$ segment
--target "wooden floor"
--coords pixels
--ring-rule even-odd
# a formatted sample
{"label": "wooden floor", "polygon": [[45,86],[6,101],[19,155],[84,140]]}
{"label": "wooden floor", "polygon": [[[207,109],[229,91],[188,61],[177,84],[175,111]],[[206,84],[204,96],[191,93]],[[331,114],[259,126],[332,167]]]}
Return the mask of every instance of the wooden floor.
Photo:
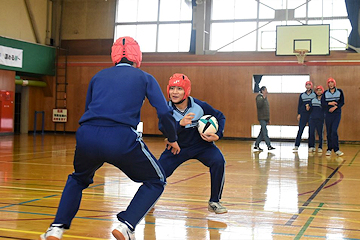
{"label": "wooden floor", "polygon": [[[252,151],[253,141],[221,140],[217,144],[222,151],[227,162],[226,169],[226,179],[222,202],[230,211],[226,214],[218,215],[208,212],[207,205],[210,191],[208,169],[195,160],[191,160],[180,166],[169,179],[164,193],[158,202],[153,213],[149,213],[140,223],[136,230],[136,239],[141,240],[198,240],[283,239],[360,239],[360,145],[344,144],[339,147],[346,154],[341,157],[326,157],[325,153],[319,154],[308,154],[306,144],[301,145],[298,153],[292,153],[293,142],[273,142],[274,150],[270,152],[266,151],[257,154]],[[0,239],[37,239],[40,234],[45,231],[54,218],[61,193],[68,175],[73,170],[72,163],[75,144],[75,136],[71,134],[39,134],[35,135],[22,135],[0,136]],[[113,166],[107,164],[97,171],[93,185],[84,191],[82,204],[70,230],[66,231],[63,239],[69,240],[86,239],[112,239],[111,230],[117,223],[116,214],[126,207],[139,185],[130,181],[126,176]],[[145,142],[157,158],[164,148],[163,139],[158,137],[144,137]]]}

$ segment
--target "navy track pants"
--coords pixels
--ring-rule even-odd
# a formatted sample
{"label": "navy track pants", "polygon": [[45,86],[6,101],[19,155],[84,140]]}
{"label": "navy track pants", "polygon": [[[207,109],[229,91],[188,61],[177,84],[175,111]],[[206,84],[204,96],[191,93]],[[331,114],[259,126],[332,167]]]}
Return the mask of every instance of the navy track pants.
{"label": "navy track pants", "polygon": [[298,147],[300,146],[301,139],[303,132],[304,129],[306,125],[309,121],[310,115],[307,111],[306,113],[301,113],[299,123],[299,127],[296,139],[295,140],[295,146]]}
{"label": "navy track pants", "polygon": [[319,143],[318,148],[321,148],[322,150],[323,140],[323,133],[324,119],[314,119],[310,118],[309,123],[309,147],[315,147],[315,131],[316,131],[319,137]]}
{"label": "navy track pants", "polygon": [[165,150],[160,157],[159,161],[165,172],[167,177],[171,176],[175,169],[181,165],[181,164],[190,159],[197,159],[202,163],[209,168],[211,180],[211,192],[210,201],[214,202],[218,202],[221,198],[222,193],[224,184],[225,174],[225,160],[221,152],[214,143],[203,142],[192,146],[186,147],[182,147],[180,153],[177,155],[173,155],[170,150]]}
{"label": "navy track pants", "polygon": [[326,113],[325,116],[325,122],[327,133],[327,146],[328,146],[327,150],[334,150],[334,152],[338,151],[339,149],[338,130],[341,118],[341,113]]}
{"label": "navy track pants", "polygon": [[93,183],[93,178],[96,170],[100,168],[105,162],[113,165],[118,168],[128,176],[133,181],[142,183],[126,210],[125,210],[116,215],[119,221],[126,223],[130,228],[134,229],[139,222],[153,206],[161,195],[164,189],[166,182],[164,171],[156,159],[150,152],[138,133],[132,127],[121,125],[107,127],[90,125],[81,125],[76,134],[76,147],[74,159],[74,172],[68,176],[67,182],[62,194],[55,220],[52,224],[64,224],[64,228],[70,228],[71,222],[79,209],[83,190]]}

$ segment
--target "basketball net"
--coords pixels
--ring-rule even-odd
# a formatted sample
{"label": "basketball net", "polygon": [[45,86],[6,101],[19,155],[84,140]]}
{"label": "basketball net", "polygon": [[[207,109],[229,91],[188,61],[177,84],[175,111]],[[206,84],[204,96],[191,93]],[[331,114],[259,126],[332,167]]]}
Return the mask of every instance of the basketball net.
{"label": "basketball net", "polygon": [[308,50],[304,49],[298,49],[294,50],[294,53],[296,53],[296,56],[299,64],[303,64],[304,62],[305,57],[308,52]]}

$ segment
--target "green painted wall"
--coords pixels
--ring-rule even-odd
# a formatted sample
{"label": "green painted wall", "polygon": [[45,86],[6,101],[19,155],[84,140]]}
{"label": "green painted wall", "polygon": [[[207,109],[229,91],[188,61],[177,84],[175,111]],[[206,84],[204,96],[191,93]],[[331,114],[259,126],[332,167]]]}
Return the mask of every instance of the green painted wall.
{"label": "green painted wall", "polygon": [[0,37],[0,45],[14,48],[23,50],[23,61],[22,68],[12,67],[6,66],[0,64],[0,69],[10,70],[19,72],[44,75],[48,75],[55,76],[55,66],[56,48],[17,40],[3,37]]}

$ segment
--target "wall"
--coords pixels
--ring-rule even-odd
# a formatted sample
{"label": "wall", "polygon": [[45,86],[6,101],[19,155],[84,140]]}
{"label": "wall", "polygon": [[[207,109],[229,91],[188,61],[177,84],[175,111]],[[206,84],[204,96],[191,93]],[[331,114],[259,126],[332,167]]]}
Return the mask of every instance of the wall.
{"label": "wall", "polygon": [[[33,43],[37,43],[51,45],[50,39],[53,38],[55,45],[57,46],[62,44],[55,38],[61,38],[61,40],[100,39],[113,39],[114,33],[115,12],[116,4],[116,0],[62,0],[63,5],[63,9],[61,10],[60,0],[55,1],[49,0],[0,0],[0,7],[1,11],[0,18],[0,36],[28,41]],[[33,19],[33,24],[30,18],[28,12],[28,8]],[[38,36],[36,40],[34,30]],[[29,3],[27,8],[25,2]]]}
{"label": "wall", "polygon": [[62,40],[77,39],[112,39],[114,35],[114,30],[115,14],[116,4],[115,0],[64,0],[63,8],[63,12],[66,13],[66,17],[63,18],[61,36]]}
{"label": "wall", "polygon": [[[257,74],[309,74],[314,84],[326,86],[326,79],[331,76],[337,80],[338,87],[344,91],[346,104],[343,109],[343,114],[339,130],[340,140],[353,141],[360,141],[360,128],[357,128],[357,120],[360,116],[360,108],[357,104],[360,100],[360,85],[354,82],[360,73],[360,54],[343,51],[337,52],[332,51],[330,56],[321,57],[307,56],[305,60],[307,65],[299,65],[294,57],[276,57],[273,52],[259,53],[220,53],[213,55],[169,54],[144,54],[143,63],[141,69],[150,73],[157,79],[165,94],[169,77],[176,72],[181,72],[187,75],[192,82],[192,96],[206,101],[224,113],[227,119],[224,137],[251,138],[251,125],[257,123],[255,100],[256,94],[252,92],[252,75]],[[110,56],[69,56],[68,61],[68,108],[69,120],[66,126],[66,131],[76,131],[78,126],[77,122],[81,116],[84,110],[87,86],[92,76],[104,67],[111,67]],[[270,94],[269,99],[271,110],[271,125],[296,125],[297,107],[299,94]],[[144,134],[160,134],[157,128],[157,120],[155,110],[146,102],[142,111],[141,117],[144,122]],[[37,103],[29,108],[42,108],[47,112],[45,130],[53,130],[53,125],[50,117],[54,101],[53,97],[43,97],[44,107]],[[41,92],[33,92],[33,98],[36,94],[37,102],[40,98]]]}
{"label": "wall", "polygon": [[39,42],[37,42],[34,34],[33,29],[24,0],[0,0],[0,9],[2,9],[0,16],[0,36],[3,36],[16,39],[20,39],[24,41],[28,41],[34,43],[38,43],[45,44],[47,40],[47,36],[50,36],[50,31],[48,28],[49,25],[48,20],[49,18],[48,5],[52,2],[48,0],[26,0],[29,4],[29,8],[32,13],[35,28],[39,37]]}

